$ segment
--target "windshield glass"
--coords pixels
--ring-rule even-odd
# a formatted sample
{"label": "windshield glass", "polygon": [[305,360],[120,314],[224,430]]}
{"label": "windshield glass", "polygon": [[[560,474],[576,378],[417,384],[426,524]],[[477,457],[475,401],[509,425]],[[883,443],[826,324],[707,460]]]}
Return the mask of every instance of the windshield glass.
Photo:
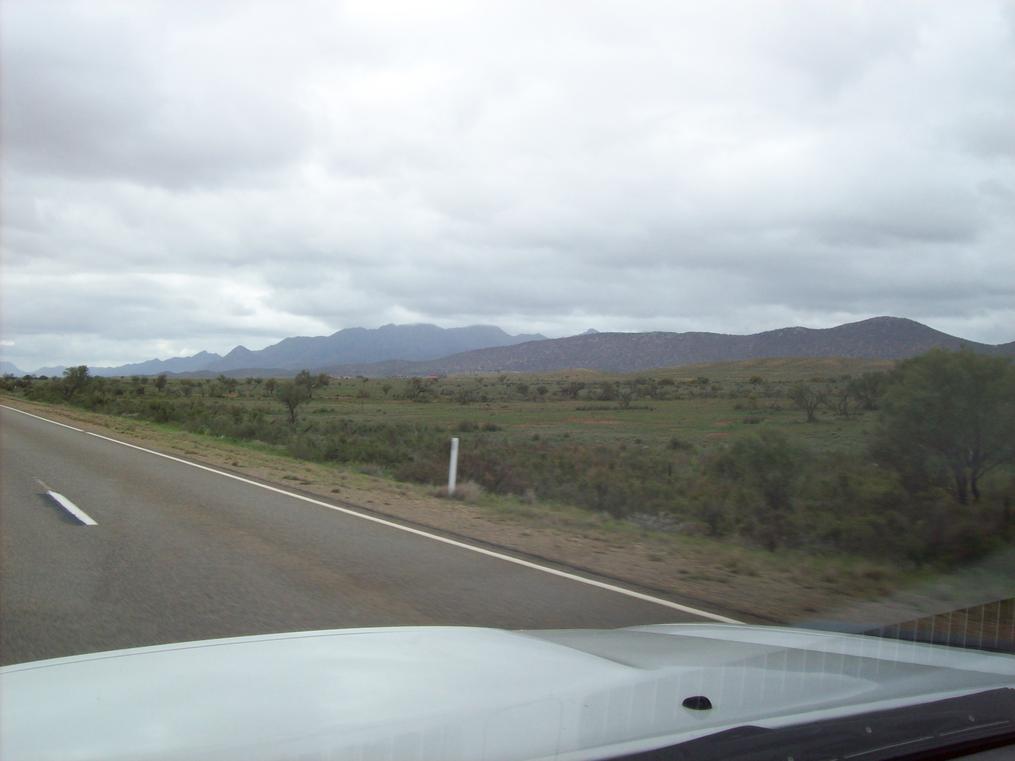
{"label": "windshield glass", "polygon": [[[879,3],[621,2],[0,2],[0,254],[0,666],[222,638],[391,627],[475,627],[517,634],[507,640],[408,639],[399,657],[375,644],[337,654],[265,641],[264,694],[336,702],[321,662],[344,663],[342,683],[420,719],[412,674],[434,716],[487,711],[533,729],[518,755],[543,753],[539,721],[559,712],[578,749],[658,738],[667,743],[781,716],[822,720],[1013,687],[1015,595],[1015,10],[1002,0]],[[255,703],[226,667],[145,656],[121,665],[137,711],[162,712],[151,690],[168,662],[193,693],[231,695],[238,711]],[[0,674],[0,695],[45,694],[23,669]],[[649,674],[668,719],[637,702]],[[95,686],[111,675],[93,661],[74,679]],[[138,718],[138,737],[186,734]],[[555,707],[528,715],[525,689]],[[289,733],[314,733],[294,712]],[[480,678],[500,699],[477,695]]]}

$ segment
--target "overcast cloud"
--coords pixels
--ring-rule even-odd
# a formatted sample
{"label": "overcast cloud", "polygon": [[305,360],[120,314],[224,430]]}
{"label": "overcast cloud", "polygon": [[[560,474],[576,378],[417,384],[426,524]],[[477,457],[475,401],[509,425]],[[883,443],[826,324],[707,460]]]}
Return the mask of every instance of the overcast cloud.
{"label": "overcast cloud", "polygon": [[257,349],[288,335],[323,335],[344,327],[423,321],[449,326],[483,323],[557,336],[595,329],[751,332],[794,324],[823,327],[882,314],[911,317],[953,334],[990,343],[1015,340],[1015,5],[1003,0],[919,2],[558,2],[134,2],[2,0],[2,346],[4,358],[28,370],[44,364],[114,364],[246,345]]}

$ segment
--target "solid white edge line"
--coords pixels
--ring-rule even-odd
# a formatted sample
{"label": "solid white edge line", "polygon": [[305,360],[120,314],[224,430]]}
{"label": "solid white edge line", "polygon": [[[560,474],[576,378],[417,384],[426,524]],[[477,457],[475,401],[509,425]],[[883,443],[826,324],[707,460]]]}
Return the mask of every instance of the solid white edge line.
{"label": "solid white edge line", "polygon": [[79,508],[72,502],[60,493],[50,490],[46,493],[69,513],[86,526],[92,526],[99,525],[91,517]]}
{"label": "solid white edge line", "polygon": [[[82,431],[88,435],[231,479],[272,492],[385,526],[545,573],[686,613],[722,623],[740,624],[744,622],[604,582],[563,571],[505,554],[438,535],[354,510],[336,505],[187,460],[92,432]],[[32,416],[59,425],[64,425],[5,405],[1,407]],[[70,426],[63,426],[77,430]]]}
{"label": "solid white edge line", "polygon": [[0,408],[6,409],[38,419],[52,424],[80,432],[84,432],[83,429],[72,426],[39,416],[29,412],[5,405],[0,404]]}

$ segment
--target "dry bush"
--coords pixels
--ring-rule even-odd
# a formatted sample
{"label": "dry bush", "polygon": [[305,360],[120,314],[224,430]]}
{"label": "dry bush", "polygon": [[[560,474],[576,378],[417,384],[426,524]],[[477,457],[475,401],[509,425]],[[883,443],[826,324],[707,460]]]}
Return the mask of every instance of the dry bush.
{"label": "dry bush", "polygon": [[[449,495],[451,499],[472,503],[477,501],[483,495],[484,491],[481,485],[473,481],[464,481],[457,484],[453,495]],[[434,495],[443,498],[449,498],[448,491],[445,485],[434,491]]]}

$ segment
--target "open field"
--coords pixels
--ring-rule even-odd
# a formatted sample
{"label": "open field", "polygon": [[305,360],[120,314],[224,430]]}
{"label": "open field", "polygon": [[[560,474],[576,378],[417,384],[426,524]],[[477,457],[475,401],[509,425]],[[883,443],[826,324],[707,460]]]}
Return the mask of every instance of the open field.
{"label": "open field", "polygon": [[[832,449],[859,445],[873,418],[860,411],[845,420],[824,414],[819,424],[805,424],[805,419],[786,397],[791,386],[801,381],[835,389],[846,377],[890,369],[892,362],[828,358],[762,360],[691,366],[625,375],[575,371],[538,375],[511,374],[456,376],[428,379],[423,382],[424,393],[414,398],[411,379],[333,378],[328,386],[315,389],[313,397],[300,412],[307,419],[346,418],[369,423],[426,425],[442,428],[457,435],[468,432],[468,424],[497,426],[498,437],[529,438],[533,436],[572,437],[581,442],[665,445],[674,435],[693,445],[707,448],[718,442],[757,432],[761,428],[776,428],[811,445]],[[191,383],[191,396],[225,399],[231,404],[281,420],[286,415],[260,379],[236,382],[223,380],[169,381],[183,391]],[[615,398],[603,399],[603,384],[613,385]],[[582,386],[571,397],[568,390],[576,385]]]}
{"label": "open field", "polygon": [[[590,443],[666,446],[673,437],[706,449],[720,442],[755,433],[762,428],[775,428],[813,446],[831,449],[860,445],[873,417],[861,414],[843,421],[827,416],[817,424],[809,424],[785,397],[790,380],[769,383],[756,390],[747,382],[724,381],[709,375],[710,383],[702,387],[691,377],[657,397],[636,393],[627,408],[618,400],[600,401],[591,395],[573,400],[561,397],[560,390],[582,375],[559,377],[528,376],[514,381],[500,381],[496,378],[448,378],[436,382],[432,401],[422,404],[399,398],[387,399],[379,392],[380,381],[334,383],[315,395],[305,414],[341,417],[369,422],[403,422],[441,427],[458,435],[469,432],[468,424],[498,426],[498,437],[518,439],[540,437],[567,438]],[[506,385],[511,382],[530,387],[524,396]],[[625,387],[634,379],[600,380],[585,383],[613,382]],[[548,388],[545,398],[538,396],[539,387]]]}

